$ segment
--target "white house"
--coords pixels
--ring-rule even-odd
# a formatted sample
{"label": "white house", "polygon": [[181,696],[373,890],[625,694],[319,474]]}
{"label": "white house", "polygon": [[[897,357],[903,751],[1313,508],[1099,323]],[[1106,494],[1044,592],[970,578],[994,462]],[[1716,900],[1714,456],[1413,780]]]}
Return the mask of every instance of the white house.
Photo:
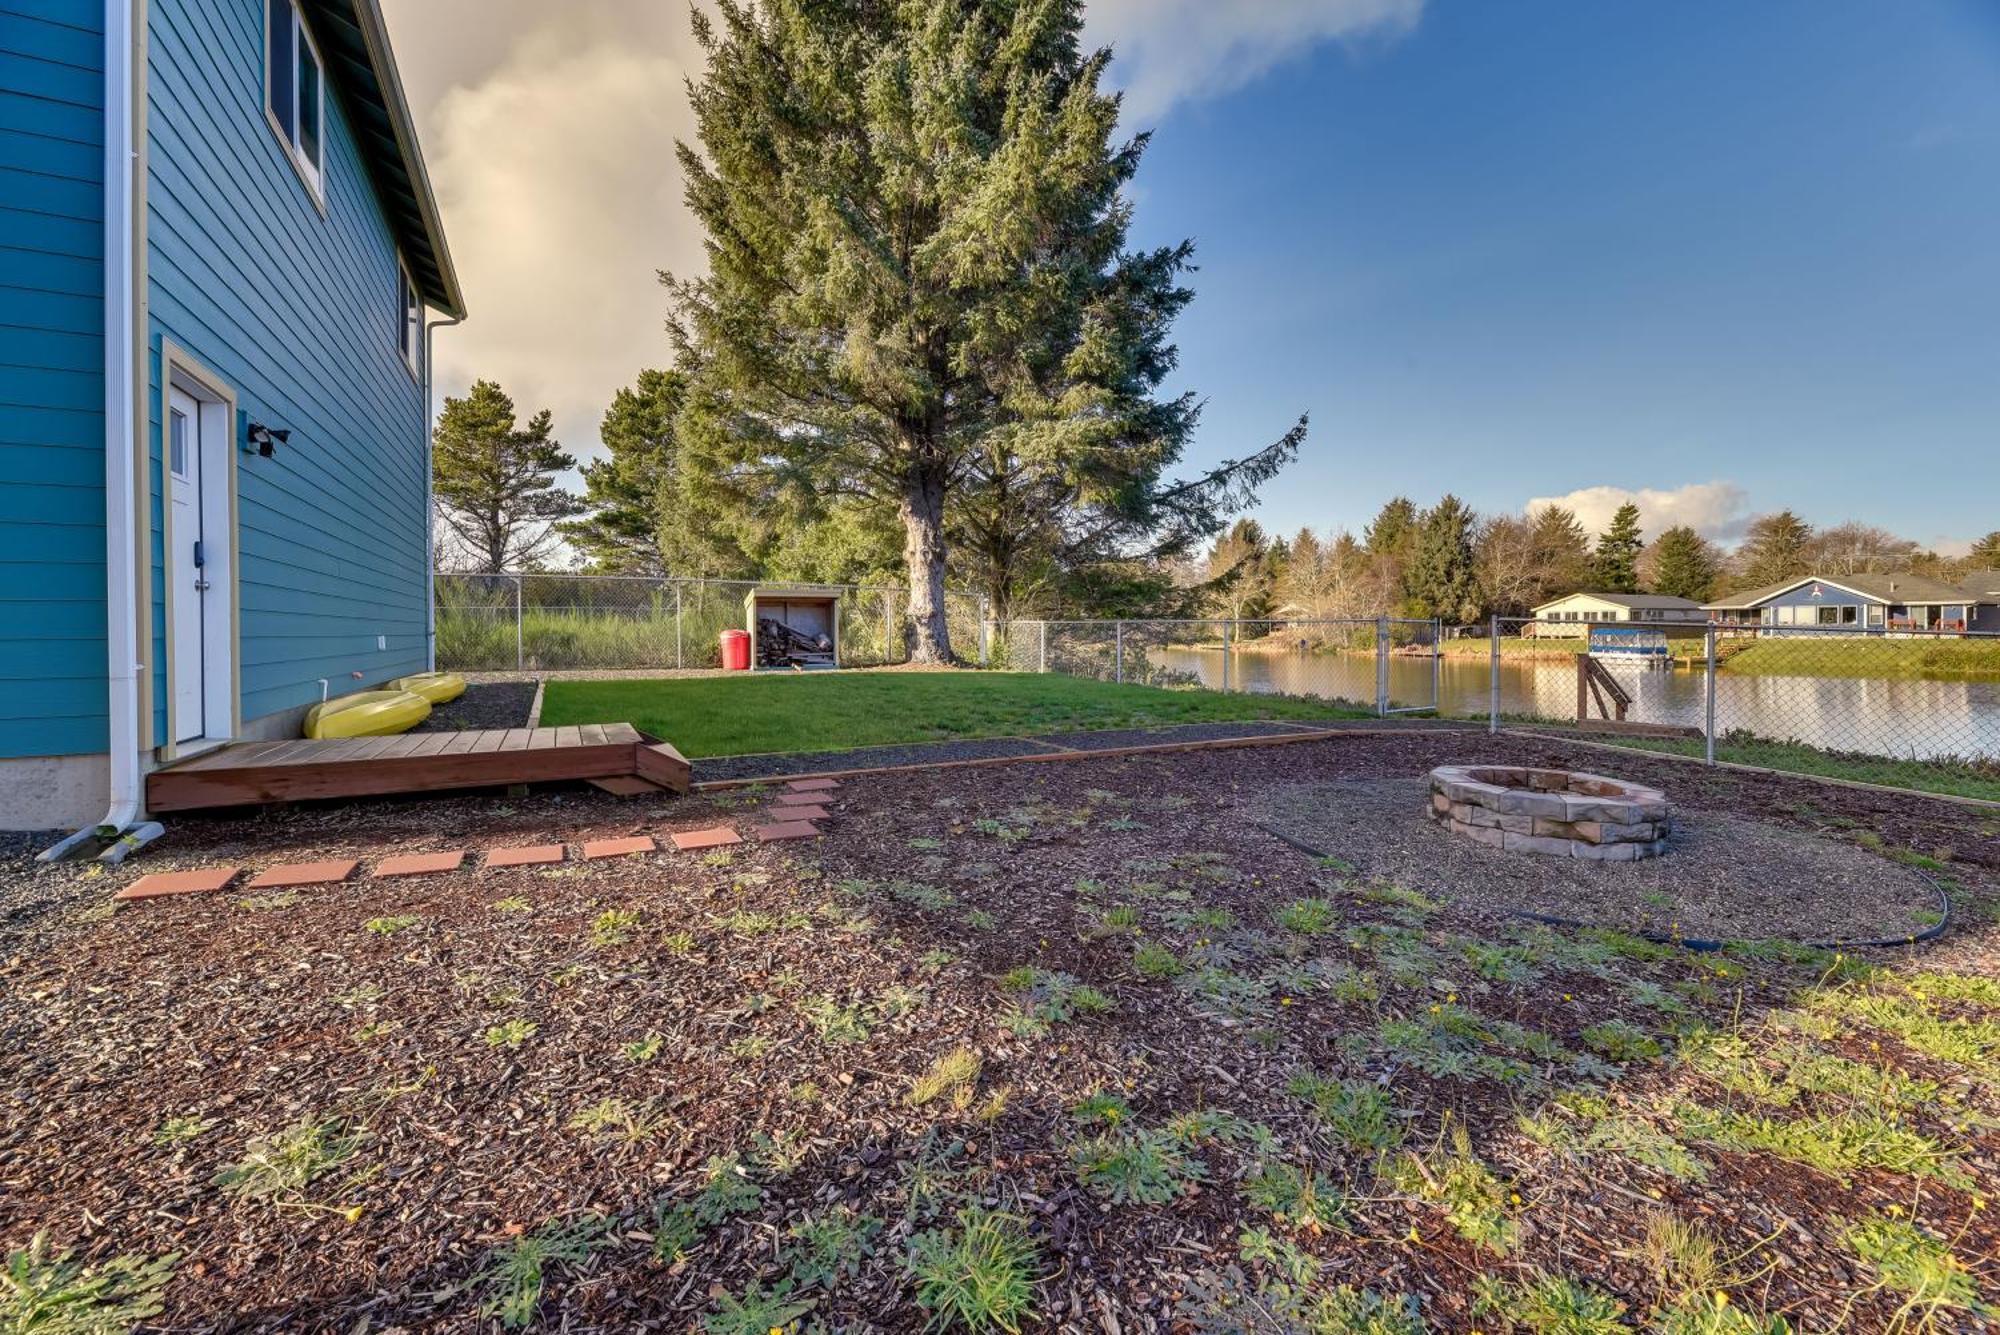
{"label": "white house", "polygon": [[1574,592],[1531,609],[1538,623],[1534,632],[1537,636],[1580,637],[1587,635],[1591,626],[1609,624],[1634,624],[1661,629],[1702,626],[1708,621],[1705,608],[1691,600],[1668,595]]}

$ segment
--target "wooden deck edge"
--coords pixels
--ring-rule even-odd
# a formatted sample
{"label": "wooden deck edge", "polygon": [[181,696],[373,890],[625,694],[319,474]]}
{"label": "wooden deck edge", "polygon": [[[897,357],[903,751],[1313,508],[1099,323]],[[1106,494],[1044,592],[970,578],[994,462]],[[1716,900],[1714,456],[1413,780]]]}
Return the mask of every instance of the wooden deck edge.
{"label": "wooden deck edge", "polygon": [[[1345,727],[1307,733],[1160,743],[1116,748],[1066,750],[1037,754],[934,761],[856,769],[815,771],[693,783],[693,792],[709,792],[819,778],[839,779],[925,770],[973,768],[1032,763],[1067,762],[1145,755],[1286,745],[1357,736],[1407,735],[1409,728],[1379,727]],[[1472,726],[1425,729],[1436,732],[1472,731]]]}
{"label": "wooden deck edge", "polygon": [[635,775],[634,744],[620,742],[525,750],[434,754],[345,761],[319,766],[306,762],[278,766],[154,771],[145,779],[148,809],[160,813],[195,811],[266,803],[395,795]]}
{"label": "wooden deck edge", "polygon": [[670,742],[641,742],[633,750],[633,773],[638,777],[679,794],[687,794],[692,786],[692,766]]}

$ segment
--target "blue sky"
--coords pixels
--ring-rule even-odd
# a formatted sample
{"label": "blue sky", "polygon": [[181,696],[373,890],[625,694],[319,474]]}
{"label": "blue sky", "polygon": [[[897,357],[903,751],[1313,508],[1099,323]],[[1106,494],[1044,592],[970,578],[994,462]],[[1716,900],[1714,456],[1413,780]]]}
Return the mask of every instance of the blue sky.
{"label": "blue sky", "polygon": [[[1397,491],[1425,503],[1449,488],[1487,512],[1568,496],[1592,524],[1637,492],[1651,530],[1681,519],[1728,540],[1751,513],[1791,505],[1819,524],[1861,517],[1927,543],[1965,542],[2000,520],[2000,0],[1089,0],[1090,40],[1112,43],[1132,125],[1157,131],[1137,185],[1138,242],[1198,241],[1197,301],[1178,327],[1184,377],[1210,404],[1189,468],[1262,446],[1308,408],[1315,423],[1303,462],[1269,490],[1259,517],[1275,529],[1357,527]],[[524,410],[552,407],[561,439],[587,460],[612,392],[668,356],[656,269],[697,272],[703,257],[670,142],[693,131],[683,81],[701,65],[679,0],[384,0],[473,317],[438,340],[440,392],[458,394],[475,375],[498,377]]]}
{"label": "blue sky", "polygon": [[[1161,116],[1138,184],[1139,242],[1198,241],[1197,301],[1178,328],[1185,382],[1210,399],[1197,461],[1255,449],[1309,408],[1315,429],[1301,463],[1268,493],[1258,517],[1270,527],[1360,527],[1386,496],[1402,491],[1423,502],[1448,489],[1486,511],[1593,487],[1658,491],[1645,508],[1731,537],[1749,513],[1790,505],[1818,523],[1863,518],[1927,542],[1963,541],[2000,525],[2000,4],[1933,0],[1635,4],[1433,0],[1403,34],[1314,43],[1230,94],[1174,102]],[[1612,503],[1616,491],[1578,498],[1589,511]]]}

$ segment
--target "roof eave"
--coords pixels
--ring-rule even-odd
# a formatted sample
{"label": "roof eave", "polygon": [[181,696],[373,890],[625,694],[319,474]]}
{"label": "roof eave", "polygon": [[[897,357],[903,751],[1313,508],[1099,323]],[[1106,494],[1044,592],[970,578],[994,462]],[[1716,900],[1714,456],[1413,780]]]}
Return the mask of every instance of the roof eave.
{"label": "roof eave", "polygon": [[433,297],[434,306],[453,318],[463,319],[467,313],[462,291],[448,247],[440,214],[378,0],[352,0],[363,38],[376,73],[396,141],[412,183],[424,230],[430,242],[441,288]]}

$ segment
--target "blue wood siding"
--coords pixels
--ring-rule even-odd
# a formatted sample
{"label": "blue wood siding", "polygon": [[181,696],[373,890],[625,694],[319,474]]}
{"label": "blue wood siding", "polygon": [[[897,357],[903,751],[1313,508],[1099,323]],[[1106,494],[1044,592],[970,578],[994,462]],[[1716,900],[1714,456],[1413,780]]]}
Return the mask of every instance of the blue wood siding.
{"label": "blue wood siding", "polygon": [[103,113],[104,47],[101,0],[0,0],[0,626],[0,757],[99,753],[107,747],[103,377]]}
{"label": "blue wood siding", "polygon": [[[424,508],[426,416],[420,387],[398,354],[397,253],[334,89],[326,97],[324,217],[291,165],[263,110],[263,0],[152,0],[149,52],[149,279],[151,292],[153,519],[156,590],[161,576],[159,464],[162,339],[169,339],[226,382],[248,419],[292,432],[273,459],[238,453],[241,712],[245,722],[318,700],[322,677],[336,694],[424,668],[428,557]],[[165,729],[164,606],[155,602],[155,727]]]}

